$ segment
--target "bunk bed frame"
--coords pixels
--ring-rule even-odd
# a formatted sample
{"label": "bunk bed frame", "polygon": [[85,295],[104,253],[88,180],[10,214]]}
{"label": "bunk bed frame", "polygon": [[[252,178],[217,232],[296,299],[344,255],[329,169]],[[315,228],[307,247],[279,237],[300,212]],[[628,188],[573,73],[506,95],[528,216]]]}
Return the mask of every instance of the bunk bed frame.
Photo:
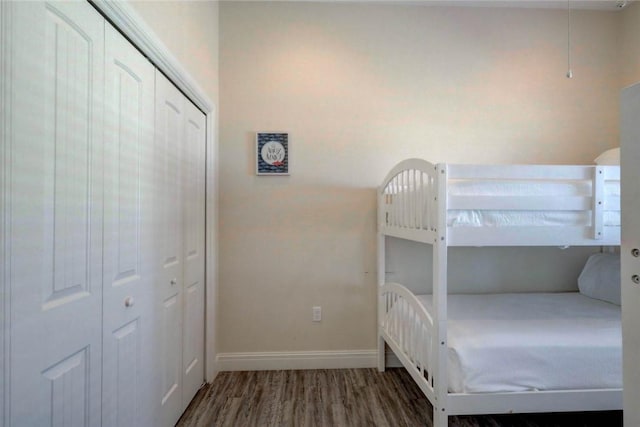
{"label": "bunk bed frame", "polygon": [[[455,246],[618,246],[620,242],[620,226],[607,226],[602,216],[605,210],[619,210],[619,197],[605,196],[605,181],[620,181],[619,166],[475,165],[432,164],[421,159],[410,159],[401,162],[389,172],[378,192],[378,273],[379,289],[378,312],[378,370],[385,371],[385,343],[390,347],[433,406],[434,427],[446,427],[450,415],[614,410],[622,409],[622,389],[601,389],[489,393],[450,393],[447,381],[447,248]],[[433,279],[433,307],[429,313],[410,290],[398,283],[385,283],[385,236],[432,244]],[[563,197],[528,196],[452,196],[446,187],[451,180],[527,180],[587,181],[591,183],[591,194],[587,196]],[[447,214],[453,210],[557,211],[580,211],[590,216],[589,224],[563,227],[543,225],[515,227],[456,227],[447,225]]]}

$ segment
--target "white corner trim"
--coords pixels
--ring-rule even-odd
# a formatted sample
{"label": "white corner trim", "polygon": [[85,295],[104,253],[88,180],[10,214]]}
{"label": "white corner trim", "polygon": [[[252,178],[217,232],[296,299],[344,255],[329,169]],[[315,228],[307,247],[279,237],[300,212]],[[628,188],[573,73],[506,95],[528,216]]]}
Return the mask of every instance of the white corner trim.
{"label": "white corner trim", "polygon": [[271,370],[329,369],[368,368],[377,367],[377,350],[346,350],[342,351],[311,351],[289,352],[261,352],[239,353],[220,353],[217,357],[217,366],[220,371]]}
{"label": "white corner trim", "polygon": [[9,426],[8,412],[10,367],[9,346],[10,300],[8,280],[9,276],[9,267],[7,246],[9,241],[8,236],[8,218],[10,206],[8,183],[10,174],[9,153],[10,142],[9,137],[10,132],[11,94],[10,86],[11,60],[10,38],[12,29],[11,14],[11,2],[0,1],[0,426]]}
{"label": "white corner trim", "polygon": [[89,0],[92,4],[112,22],[116,28],[125,34],[130,40],[145,56],[201,109],[206,113],[211,112],[215,106],[199,85],[189,74],[175,57],[167,48],[157,35],[144,21],[128,2],[124,1],[104,0]]}
{"label": "white corner trim", "polygon": [[217,263],[218,245],[218,174],[218,155],[215,130],[216,126],[217,111],[213,110],[207,115],[206,176],[206,224],[205,251],[206,255],[205,300],[205,379],[208,383],[213,381],[218,371],[215,356],[218,325],[217,321],[218,281],[218,267]]}

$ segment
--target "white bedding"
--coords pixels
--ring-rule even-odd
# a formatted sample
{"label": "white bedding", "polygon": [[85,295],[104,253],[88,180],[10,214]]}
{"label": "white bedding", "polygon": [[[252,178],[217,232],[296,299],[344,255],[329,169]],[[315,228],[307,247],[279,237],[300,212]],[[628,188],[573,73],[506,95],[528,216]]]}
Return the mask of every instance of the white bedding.
{"label": "white bedding", "polygon": [[[447,226],[452,227],[459,227],[463,226],[472,227],[482,227],[535,226],[591,226],[591,216],[589,211],[517,211],[469,210],[448,210]],[[604,211],[603,216],[603,226],[620,226],[620,211]]]}
{"label": "white bedding", "polygon": [[[449,180],[448,185],[448,195],[455,196],[544,196],[551,197],[590,196],[592,192],[590,181],[576,181],[512,180],[505,181],[497,180]],[[589,211],[545,211],[467,210],[449,210],[447,221],[449,227],[470,226],[474,227],[487,226],[491,227],[510,226],[590,226],[591,216]],[[605,209],[603,216],[603,226],[620,226],[620,211],[618,206],[615,210],[609,210]],[[606,181],[604,187],[605,196],[620,197],[620,181]]]}
{"label": "white bedding", "polygon": [[[500,294],[478,295],[448,295],[449,392],[460,393],[613,388],[622,388],[622,353],[620,307],[609,303],[589,298],[577,293]],[[431,310],[431,295],[417,295],[426,308]]]}

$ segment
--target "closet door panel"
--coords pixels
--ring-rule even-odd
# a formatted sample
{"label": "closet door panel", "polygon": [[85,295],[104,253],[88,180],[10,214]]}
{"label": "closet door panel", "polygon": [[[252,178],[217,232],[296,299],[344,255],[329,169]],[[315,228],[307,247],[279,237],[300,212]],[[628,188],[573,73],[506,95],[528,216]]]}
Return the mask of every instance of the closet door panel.
{"label": "closet door panel", "polygon": [[88,3],[18,2],[12,4],[14,45],[11,74],[11,169],[9,179],[9,270],[11,341],[10,355],[11,371],[9,403],[11,425],[83,425],[100,423],[102,289],[102,113],[104,53],[104,20]]}
{"label": "closet door panel", "polygon": [[622,296],[623,368],[624,388],[623,392],[624,426],[633,426],[640,425],[640,348],[640,286],[634,282],[633,275],[640,275],[640,259],[635,251],[640,248],[640,178],[638,167],[640,160],[640,123],[638,119],[640,112],[640,83],[623,90],[621,98],[621,216],[622,235],[621,250],[621,290]]}
{"label": "closet door panel", "polygon": [[156,71],[156,131],[155,140],[156,178],[156,211],[159,216],[155,229],[159,238],[159,275],[157,285],[157,311],[160,317],[159,322],[162,326],[159,337],[161,349],[158,371],[161,379],[161,393],[159,397],[161,425],[174,425],[182,412],[182,316],[183,239],[182,188],[182,149],[184,142],[184,97],[163,75]]}
{"label": "closet door panel", "polygon": [[184,385],[183,398],[183,408],[187,406],[204,381],[204,308],[205,295],[204,288],[205,266],[204,248],[205,226],[205,116],[191,102],[186,102],[185,107],[186,117],[184,155],[184,181],[183,199],[185,220],[184,225],[185,238],[184,253],[185,266],[184,281],[184,325],[183,370]]}
{"label": "closet door panel", "polygon": [[153,256],[154,246],[152,224],[154,214],[150,189],[154,185],[152,164],[153,144],[155,75],[153,66],[121,35],[108,24],[105,30],[105,82],[105,153],[104,262],[103,380],[103,425],[108,426],[128,426],[151,425],[152,402],[149,397],[155,388],[152,360],[158,352],[153,343]]}

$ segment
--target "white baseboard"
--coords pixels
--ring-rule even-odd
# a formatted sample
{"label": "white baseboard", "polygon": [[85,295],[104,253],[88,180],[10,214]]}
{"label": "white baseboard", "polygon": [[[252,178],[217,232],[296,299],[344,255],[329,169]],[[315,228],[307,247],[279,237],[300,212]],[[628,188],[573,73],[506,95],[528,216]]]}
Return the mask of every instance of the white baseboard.
{"label": "white baseboard", "polygon": [[327,369],[370,368],[377,366],[377,350],[346,350],[344,351],[312,351],[290,352],[258,352],[236,353],[221,353],[217,355],[217,370],[222,371],[233,371],[282,370]]}

